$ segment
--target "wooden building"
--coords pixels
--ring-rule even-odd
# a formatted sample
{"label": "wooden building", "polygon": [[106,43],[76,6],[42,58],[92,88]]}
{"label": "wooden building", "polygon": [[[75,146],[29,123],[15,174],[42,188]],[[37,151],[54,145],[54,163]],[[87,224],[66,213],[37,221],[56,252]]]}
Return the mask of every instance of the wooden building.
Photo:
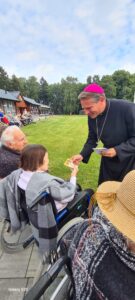
{"label": "wooden building", "polygon": [[12,113],[13,114],[20,114],[22,115],[24,111],[30,112],[32,114],[45,114],[45,115],[49,114],[50,110],[50,108],[49,106],[38,103],[33,99],[26,97],[21,95],[20,91],[11,91],[11,92],[0,89],[0,110],[4,112],[4,114]]}
{"label": "wooden building", "polygon": [[22,95],[21,95],[20,91],[13,91],[11,92],[14,96],[15,97],[18,99],[18,102],[16,102],[16,112],[17,114],[21,114],[22,115],[24,110],[27,109],[27,105],[24,100]]}
{"label": "wooden building", "polygon": [[40,104],[38,103],[33,99],[26,97],[23,96],[24,102],[25,102],[27,106],[26,110],[32,114],[39,114],[39,110]]}
{"label": "wooden building", "polygon": [[50,113],[50,106],[45,105],[41,104],[40,103],[39,111],[40,109],[40,114],[43,115],[49,115]]}
{"label": "wooden building", "polygon": [[0,90],[0,110],[4,112],[4,114],[13,113],[11,114],[16,114],[16,102],[17,104],[20,100],[16,98],[17,97],[13,95],[12,92],[8,92],[8,91],[1,89]]}

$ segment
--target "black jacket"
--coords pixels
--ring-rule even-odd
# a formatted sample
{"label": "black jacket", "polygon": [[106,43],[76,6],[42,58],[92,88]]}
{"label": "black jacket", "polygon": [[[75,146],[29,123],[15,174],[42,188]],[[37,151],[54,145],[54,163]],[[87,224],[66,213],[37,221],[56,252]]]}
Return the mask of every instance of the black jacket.
{"label": "black jacket", "polygon": [[7,146],[2,145],[0,148],[0,178],[3,178],[10,174],[11,172],[17,169],[18,169],[20,161],[20,153],[11,149],[6,147]]}
{"label": "black jacket", "polygon": [[[102,157],[101,161],[99,179],[99,184],[104,181],[111,180],[122,181],[124,176],[131,170],[135,169],[135,104],[124,100],[110,100],[110,106],[105,124],[100,138],[105,148],[116,148],[117,156],[113,158],[106,157]],[[88,123],[89,131],[88,138],[80,154],[84,157],[83,162],[87,163],[89,159],[92,152],[93,152],[92,148],[96,147],[97,137],[97,132],[96,119],[92,119],[88,116]],[[103,124],[106,117],[106,113],[108,108],[108,100],[107,105],[105,110],[102,114],[97,117],[98,131],[99,136],[102,129]]]}

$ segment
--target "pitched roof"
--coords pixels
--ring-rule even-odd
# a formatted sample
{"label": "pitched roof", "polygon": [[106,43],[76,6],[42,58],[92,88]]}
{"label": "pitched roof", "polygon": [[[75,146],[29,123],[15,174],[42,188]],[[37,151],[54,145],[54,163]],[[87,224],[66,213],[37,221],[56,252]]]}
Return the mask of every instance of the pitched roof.
{"label": "pitched roof", "polygon": [[42,104],[40,104],[41,108],[46,108],[50,109],[50,106]]}
{"label": "pitched roof", "polygon": [[12,93],[16,98],[20,95],[20,91],[12,91],[9,93]]}
{"label": "pitched roof", "polygon": [[39,106],[41,105],[34,100],[35,99],[28,98],[23,96],[23,99],[27,102],[33,105],[35,105]]}
{"label": "pitched roof", "polygon": [[19,101],[16,97],[16,96],[11,93],[13,92],[9,92],[2,89],[0,89],[0,99],[4,99],[14,101]]}

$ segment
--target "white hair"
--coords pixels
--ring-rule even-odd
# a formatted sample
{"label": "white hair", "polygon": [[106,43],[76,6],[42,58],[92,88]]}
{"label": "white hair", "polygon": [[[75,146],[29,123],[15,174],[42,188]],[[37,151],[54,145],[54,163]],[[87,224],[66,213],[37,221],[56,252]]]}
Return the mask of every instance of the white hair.
{"label": "white hair", "polygon": [[18,126],[14,125],[10,126],[8,126],[3,132],[1,136],[1,143],[2,145],[6,145],[8,141],[9,142],[13,142],[14,140],[14,134],[16,130],[21,131]]}

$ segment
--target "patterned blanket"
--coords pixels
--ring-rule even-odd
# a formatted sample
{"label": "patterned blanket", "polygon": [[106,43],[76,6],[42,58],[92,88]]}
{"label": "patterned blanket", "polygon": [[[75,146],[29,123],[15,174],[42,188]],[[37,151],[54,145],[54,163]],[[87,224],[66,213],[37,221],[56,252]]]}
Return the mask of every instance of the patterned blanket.
{"label": "patterned blanket", "polygon": [[79,300],[129,300],[135,300],[135,255],[128,250],[126,245],[125,240],[121,234],[117,232],[115,228],[105,219],[100,211],[96,207],[91,224],[87,219],[79,226],[68,233],[63,239],[64,247],[68,248],[68,252],[72,263],[72,268],[76,294],[74,299]]}

